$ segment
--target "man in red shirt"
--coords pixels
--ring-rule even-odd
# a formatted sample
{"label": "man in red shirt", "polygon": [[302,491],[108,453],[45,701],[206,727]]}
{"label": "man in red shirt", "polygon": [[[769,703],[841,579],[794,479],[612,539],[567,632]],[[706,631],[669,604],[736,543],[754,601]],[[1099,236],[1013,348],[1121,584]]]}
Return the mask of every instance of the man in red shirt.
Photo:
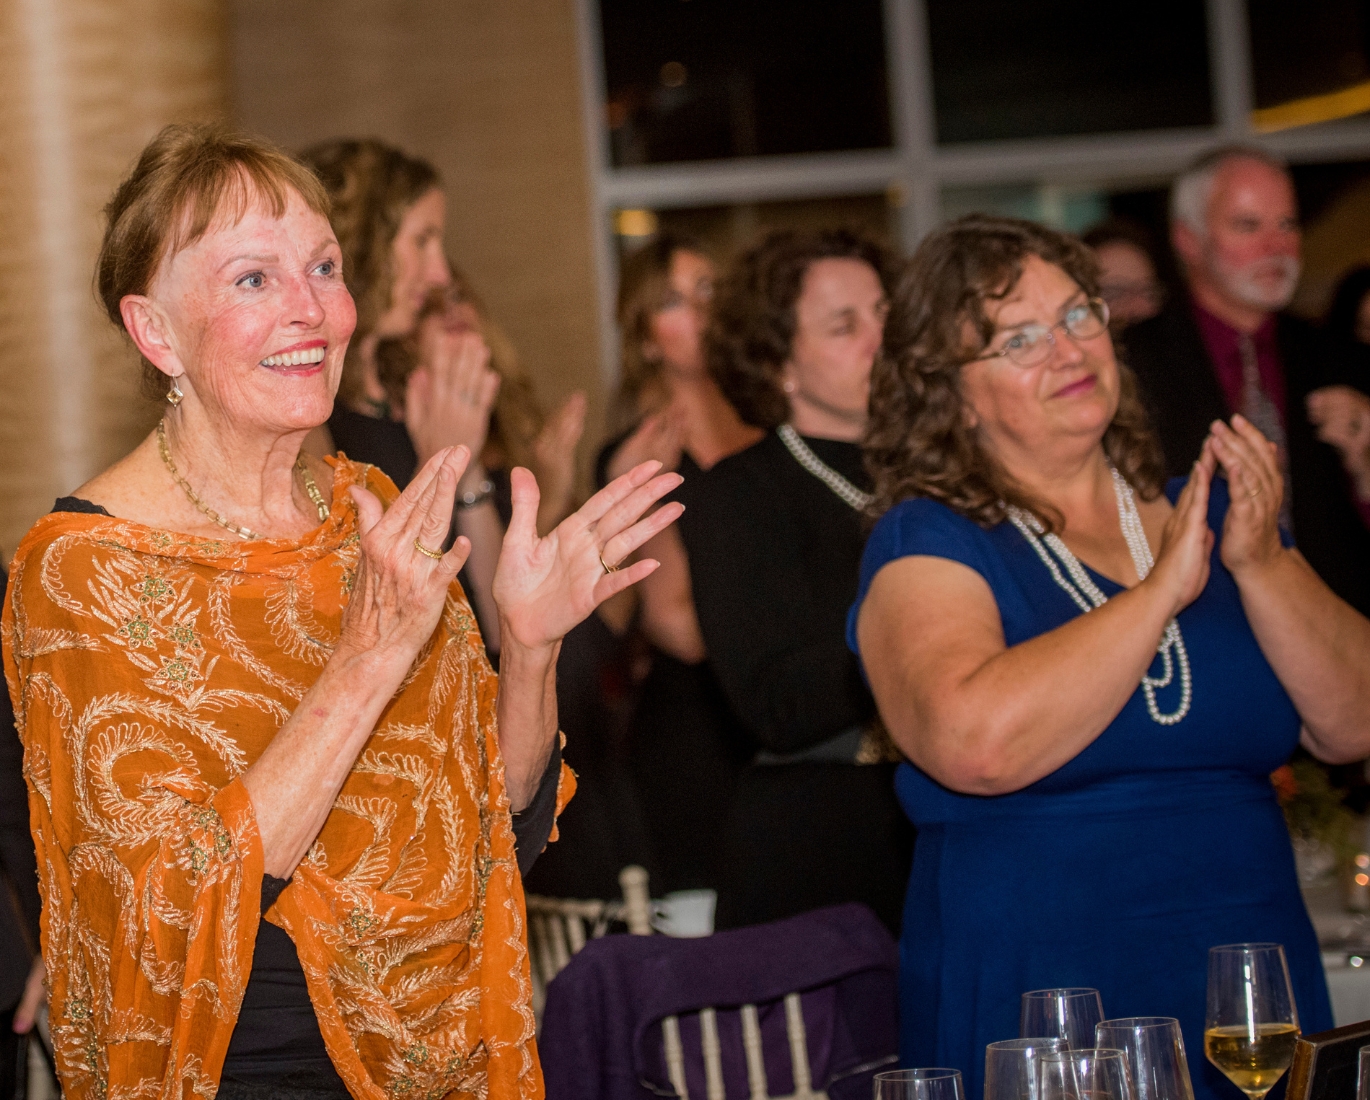
{"label": "man in red shirt", "polygon": [[1363,611],[1370,611],[1370,538],[1356,498],[1359,485],[1370,487],[1370,456],[1363,435],[1370,435],[1370,400],[1346,386],[1333,386],[1314,329],[1282,311],[1292,297],[1299,277],[1301,236],[1293,184],[1283,164],[1257,148],[1230,147],[1207,154],[1176,179],[1171,192],[1171,239],[1188,284],[1188,292],[1156,317],[1127,330],[1125,358],[1138,374],[1173,475],[1187,473],[1213,420],[1241,413],[1279,446],[1285,474],[1284,520],[1310,563],[1336,592]]}

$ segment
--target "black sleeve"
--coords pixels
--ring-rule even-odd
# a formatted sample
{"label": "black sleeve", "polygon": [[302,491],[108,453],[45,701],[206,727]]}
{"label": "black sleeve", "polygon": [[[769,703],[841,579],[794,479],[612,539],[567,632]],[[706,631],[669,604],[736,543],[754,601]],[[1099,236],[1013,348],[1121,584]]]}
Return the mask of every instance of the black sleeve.
{"label": "black sleeve", "polygon": [[870,720],[875,708],[856,661],[845,644],[846,580],[832,575],[818,592],[800,544],[801,535],[787,515],[785,493],[763,481],[738,476],[722,465],[681,488],[686,510],[680,522],[690,564],[694,600],[709,659],[733,709],[760,745],[775,753],[789,753],[805,749]]}
{"label": "black sleeve", "polygon": [[526,876],[547,844],[555,821],[557,791],[562,760],[559,734],[554,742],[551,756],[532,800],[524,809],[512,815],[512,824],[515,840],[516,855],[521,875]]}
{"label": "black sleeve", "polygon": [[[0,691],[0,867],[18,899],[24,928],[32,948],[36,949],[39,942],[40,897],[37,886],[36,856],[30,828],[27,787],[23,775],[23,749],[17,733],[11,699],[7,687]],[[0,602],[2,602],[7,584],[7,574],[0,568]]]}

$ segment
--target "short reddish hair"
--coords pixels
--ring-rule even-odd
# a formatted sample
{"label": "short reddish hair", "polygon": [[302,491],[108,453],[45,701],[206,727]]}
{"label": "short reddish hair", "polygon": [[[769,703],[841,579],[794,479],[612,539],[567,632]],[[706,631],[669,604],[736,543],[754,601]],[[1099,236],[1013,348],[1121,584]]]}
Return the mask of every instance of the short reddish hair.
{"label": "short reddish hair", "polygon": [[[146,294],[164,260],[199,239],[217,217],[228,216],[235,224],[253,206],[260,203],[276,217],[284,215],[293,192],[310,208],[327,219],[331,208],[326,190],[309,168],[266,140],[233,131],[219,124],[166,126],[143,150],[131,173],[120,184],[104,211],[107,223],[96,266],[96,290],[108,316],[117,327],[124,328],[119,302],[127,295]],[[167,378],[144,359],[144,385],[151,396],[160,397],[166,392]]]}

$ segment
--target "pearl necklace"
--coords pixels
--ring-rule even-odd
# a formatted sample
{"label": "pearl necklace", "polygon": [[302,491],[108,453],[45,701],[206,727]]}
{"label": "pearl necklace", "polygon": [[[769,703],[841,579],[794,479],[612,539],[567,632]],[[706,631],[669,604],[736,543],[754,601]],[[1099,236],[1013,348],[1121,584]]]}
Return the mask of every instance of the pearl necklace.
{"label": "pearl necklace", "polygon": [[860,511],[868,507],[873,499],[873,495],[860,490],[848,480],[821,460],[807,445],[797,431],[789,423],[776,428],[777,434],[790,453],[803,468],[823,482],[840,498],[855,510]]}
{"label": "pearl necklace", "polygon": [[[1188,714],[1192,700],[1192,679],[1189,659],[1177,621],[1173,619],[1167,625],[1157,648],[1163,667],[1160,677],[1143,676],[1141,683],[1149,715],[1155,723],[1167,726],[1177,724]],[[1045,532],[1036,517],[1010,505],[1006,513],[1046,566],[1054,580],[1085,613],[1103,605],[1108,599],[1089,576],[1079,561],[1057,535]],[[1121,474],[1110,464],[1118,507],[1120,526],[1139,579],[1145,579],[1155,563],[1136,507],[1133,491]],[[1179,672],[1181,697],[1178,708],[1170,714],[1162,714],[1156,700],[1156,691],[1172,684],[1177,665]],[[1048,546],[1065,567],[1070,579],[1063,575],[1055,560],[1047,551]]]}

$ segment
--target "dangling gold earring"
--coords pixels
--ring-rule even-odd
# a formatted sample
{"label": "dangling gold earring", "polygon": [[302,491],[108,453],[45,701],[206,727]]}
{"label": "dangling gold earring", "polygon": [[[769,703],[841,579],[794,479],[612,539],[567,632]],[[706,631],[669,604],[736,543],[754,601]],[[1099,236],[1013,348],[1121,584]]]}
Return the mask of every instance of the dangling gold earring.
{"label": "dangling gold earring", "polygon": [[178,380],[173,378],[169,389],[166,395],[166,400],[169,405],[174,408],[180,404],[184,396],[179,386]]}

